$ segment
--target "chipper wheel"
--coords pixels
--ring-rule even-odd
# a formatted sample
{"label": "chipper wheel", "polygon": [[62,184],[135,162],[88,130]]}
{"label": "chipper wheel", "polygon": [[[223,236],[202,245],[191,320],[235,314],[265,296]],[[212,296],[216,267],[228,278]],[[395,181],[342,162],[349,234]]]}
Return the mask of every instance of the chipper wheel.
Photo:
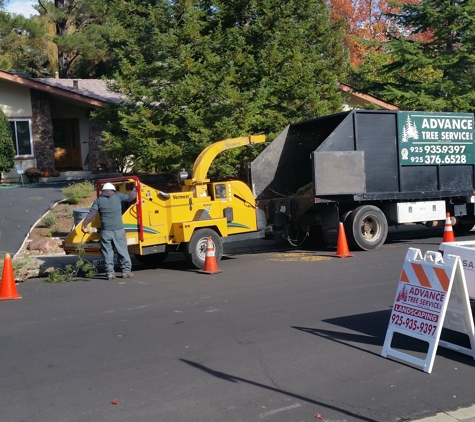
{"label": "chipper wheel", "polygon": [[204,267],[207,245],[207,240],[210,236],[214,245],[216,259],[219,263],[223,254],[223,246],[219,235],[214,230],[207,228],[197,229],[193,234],[185,249],[185,255],[186,259],[191,266],[201,269]]}

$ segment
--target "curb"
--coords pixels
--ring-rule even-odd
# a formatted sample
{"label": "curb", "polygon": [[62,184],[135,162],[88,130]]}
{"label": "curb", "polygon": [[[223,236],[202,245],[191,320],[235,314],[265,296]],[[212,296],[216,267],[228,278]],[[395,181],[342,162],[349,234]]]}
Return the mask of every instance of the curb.
{"label": "curb", "polygon": [[454,411],[444,412],[440,412],[434,416],[428,417],[421,419],[413,419],[412,422],[459,422],[475,422],[475,405],[464,408],[460,408]]}

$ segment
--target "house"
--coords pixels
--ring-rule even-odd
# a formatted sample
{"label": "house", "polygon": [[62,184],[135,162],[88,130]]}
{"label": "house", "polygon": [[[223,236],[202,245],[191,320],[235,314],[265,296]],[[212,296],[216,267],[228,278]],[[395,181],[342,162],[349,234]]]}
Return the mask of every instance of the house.
{"label": "house", "polygon": [[57,79],[53,78],[35,79],[0,70],[0,107],[6,115],[11,125],[16,150],[15,169],[8,173],[3,173],[3,180],[13,182],[19,181],[18,169],[32,167],[49,172],[55,169],[73,176],[70,178],[87,177],[100,166],[112,166],[99,147],[103,128],[90,118],[91,111],[98,107],[105,108],[109,102],[120,102],[120,97],[108,90],[105,82],[101,80],[71,79]]}
{"label": "house", "polygon": [[365,109],[369,107],[369,105],[375,106],[379,109],[384,110],[400,110],[400,108],[392,104],[386,102],[378,98],[368,94],[364,94],[358,91],[354,88],[349,85],[342,83],[338,83],[341,92],[346,99],[346,101],[343,107],[343,111],[348,111],[357,108],[361,109]]}
{"label": "house", "polygon": [[[120,96],[109,91],[105,81],[94,79],[29,78],[15,73],[0,71],[0,107],[9,119],[14,137],[15,147],[17,151],[15,169],[8,173],[3,173],[2,181],[15,182],[19,180],[18,170],[35,167],[45,172],[57,170],[71,178],[87,178],[99,168],[108,167],[110,171],[114,171],[114,166],[100,150],[102,127],[90,118],[91,111],[98,107],[105,108],[109,102],[121,102]],[[397,107],[369,95],[359,93],[347,84],[338,84],[347,99],[344,110],[355,108],[364,108],[369,104],[375,104],[378,108],[393,110]]]}

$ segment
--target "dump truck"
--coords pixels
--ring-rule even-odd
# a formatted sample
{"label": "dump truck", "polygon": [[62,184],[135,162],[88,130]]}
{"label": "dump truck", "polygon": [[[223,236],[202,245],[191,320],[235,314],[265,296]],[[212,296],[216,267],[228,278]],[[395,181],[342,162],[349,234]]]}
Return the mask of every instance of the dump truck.
{"label": "dump truck", "polygon": [[[184,253],[187,260],[193,267],[203,268],[208,237],[214,245],[216,259],[220,260],[223,253],[223,243],[230,241],[240,241],[265,237],[266,222],[263,210],[256,207],[255,199],[248,185],[239,180],[211,182],[207,174],[212,161],[220,152],[233,148],[264,142],[265,136],[257,135],[230,139],[217,142],[204,149],[195,161],[192,173],[183,170],[179,175],[182,188],[180,192],[164,192],[142,183],[138,177],[130,176],[102,179],[97,182],[96,190],[98,196],[104,183],[112,182],[118,192],[127,193],[136,185],[137,191],[137,201],[124,207],[122,217],[126,234],[129,253],[134,255],[139,262],[149,265],[158,265],[166,258],[169,252],[180,251]],[[81,232],[82,222],[78,223],[64,241],[64,249],[67,254],[81,254],[91,256],[101,256],[100,245],[100,216],[97,214],[88,233]]]}
{"label": "dump truck", "polygon": [[451,215],[455,233],[468,232],[475,224],[474,205],[475,201],[474,178],[475,151],[474,144],[474,115],[469,113],[438,113],[407,111],[383,111],[353,110],[288,125],[250,165],[249,180],[258,208],[263,210],[270,225],[296,246],[308,241],[336,244],[341,221],[351,248],[362,250],[378,249],[386,240],[389,226],[408,224],[423,224],[429,227],[444,224],[447,212]]}

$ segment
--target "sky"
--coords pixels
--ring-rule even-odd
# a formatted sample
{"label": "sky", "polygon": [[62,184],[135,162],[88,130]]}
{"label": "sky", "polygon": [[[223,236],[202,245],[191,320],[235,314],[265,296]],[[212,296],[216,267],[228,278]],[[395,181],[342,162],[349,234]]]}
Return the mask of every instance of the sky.
{"label": "sky", "polygon": [[24,16],[28,17],[32,14],[37,14],[37,12],[33,9],[32,5],[37,4],[37,0],[6,0],[6,10],[11,13],[20,14],[24,15]]}

